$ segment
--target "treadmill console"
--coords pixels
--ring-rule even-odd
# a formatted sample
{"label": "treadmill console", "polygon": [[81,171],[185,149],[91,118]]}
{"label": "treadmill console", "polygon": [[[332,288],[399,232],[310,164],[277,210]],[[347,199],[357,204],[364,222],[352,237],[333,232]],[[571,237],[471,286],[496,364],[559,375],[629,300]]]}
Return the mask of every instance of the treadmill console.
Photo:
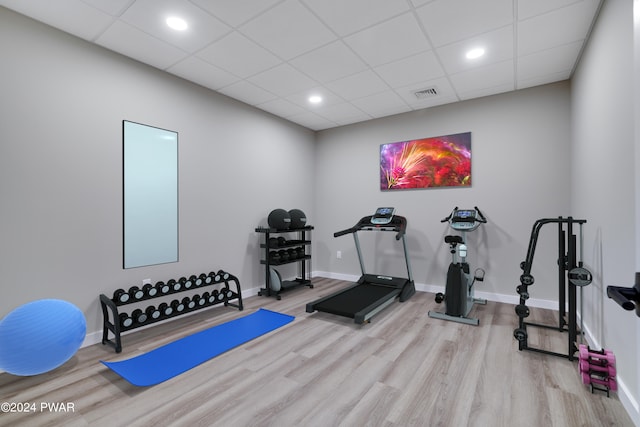
{"label": "treadmill console", "polygon": [[371,218],[371,223],[377,225],[382,225],[389,224],[391,221],[395,212],[395,208],[391,207],[382,207],[377,209],[375,213]]}

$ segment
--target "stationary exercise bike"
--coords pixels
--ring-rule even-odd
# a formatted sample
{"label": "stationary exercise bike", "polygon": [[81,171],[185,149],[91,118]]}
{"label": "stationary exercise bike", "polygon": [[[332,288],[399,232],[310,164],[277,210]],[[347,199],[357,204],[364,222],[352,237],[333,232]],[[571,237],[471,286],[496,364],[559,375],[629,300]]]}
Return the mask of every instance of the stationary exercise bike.
{"label": "stationary exercise bike", "polygon": [[467,317],[474,303],[481,304],[488,303],[485,299],[474,298],[474,284],[484,280],[485,271],[480,268],[476,269],[471,277],[469,264],[466,260],[467,256],[466,233],[474,231],[482,224],[488,222],[478,208],[461,210],[455,207],[448,217],[444,218],[441,222],[448,222],[451,228],[462,233],[459,235],[446,235],[444,241],[449,245],[452,261],[448,268],[445,293],[437,293],[435,299],[437,303],[445,302],[446,309],[444,313],[432,311],[428,312],[429,317],[479,326],[479,319]]}

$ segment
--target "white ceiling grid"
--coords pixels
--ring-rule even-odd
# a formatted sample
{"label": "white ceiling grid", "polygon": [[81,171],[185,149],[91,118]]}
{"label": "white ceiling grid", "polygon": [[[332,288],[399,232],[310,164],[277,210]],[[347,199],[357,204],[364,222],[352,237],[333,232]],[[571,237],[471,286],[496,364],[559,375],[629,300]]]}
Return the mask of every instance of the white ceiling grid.
{"label": "white ceiling grid", "polygon": [[[602,0],[55,0],[0,0],[0,5],[109,49],[314,130],[320,130],[419,109],[545,84],[570,78],[597,14]],[[176,32],[163,23],[169,14],[182,16],[189,24],[188,31]],[[472,61],[466,59],[465,52],[474,47],[484,47],[486,55]],[[417,99],[413,92],[435,87],[438,95]],[[307,98],[312,94],[322,95],[323,103],[310,105]]]}

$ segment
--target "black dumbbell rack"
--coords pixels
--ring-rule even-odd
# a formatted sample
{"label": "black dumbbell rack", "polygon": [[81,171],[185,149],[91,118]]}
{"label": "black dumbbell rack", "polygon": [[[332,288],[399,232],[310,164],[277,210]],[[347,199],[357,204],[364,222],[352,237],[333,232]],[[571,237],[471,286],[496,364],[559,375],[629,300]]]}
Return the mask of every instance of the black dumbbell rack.
{"label": "black dumbbell rack", "polygon": [[[259,227],[254,230],[263,235],[264,239],[260,246],[262,250],[262,257],[260,262],[265,268],[265,287],[260,289],[258,293],[259,296],[273,296],[280,300],[282,292],[301,286],[306,286],[313,289],[310,276],[311,274],[311,241],[310,237],[313,226],[308,225],[301,228],[280,230],[267,227]],[[283,281],[280,291],[274,291],[271,285],[270,268],[293,263],[298,263],[299,267],[299,276],[293,280]],[[287,233],[298,234],[295,239],[286,238]]]}
{"label": "black dumbbell rack", "polygon": [[[182,276],[179,280],[172,279],[165,282],[161,281],[154,285],[150,284],[145,285],[141,288],[133,286],[126,291],[122,289],[115,290],[112,299],[101,293],[100,300],[103,316],[103,330],[102,345],[108,344],[114,347],[116,352],[120,353],[122,349],[121,338],[121,333],[134,329],[188,313],[220,304],[237,308],[243,311],[243,305],[239,280],[234,275],[221,270],[207,274],[192,275],[188,278]],[[161,301],[161,297],[168,297],[158,305],[149,305],[144,310],[139,308],[133,310],[129,313],[120,311],[118,307],[146,301]],[[188,292],[195,291],[194,295],[171,299],[172,295]],[[208,291],[198,292],[202,288],[212,289],[213,285],[222,285],[221,287]],[[113,341],[109,339],[109,331],[115,336]],[[235,283],[235,289],[231,289],[230,282]]]}

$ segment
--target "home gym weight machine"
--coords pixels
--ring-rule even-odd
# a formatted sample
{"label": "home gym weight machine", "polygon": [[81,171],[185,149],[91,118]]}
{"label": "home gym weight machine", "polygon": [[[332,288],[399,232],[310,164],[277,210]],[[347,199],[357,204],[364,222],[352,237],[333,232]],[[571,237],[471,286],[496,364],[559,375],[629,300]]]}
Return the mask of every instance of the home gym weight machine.
{"label": "home gym weight machine", "polygon": [[[575,219],[571,217],[546,218],[536,221],[533,226],[525,261],[521,262],[520,266],[523,271],[517,291],[520,296],[519,303],[515,309],[519,319],[519,326],[514,331],[514,337],[519,341],[519,350],[527,350],[567,358],[574,361],[574,354],[578,349],[576,340],[578,332],[577,323],[577,287],[581,288],[581,297],[583,287],[591,283],[592,279],[591,273],[583,267],[583,232],[582,227],[586,220],[582,219]],[[536,247],[540,230],[545,224],[558,224],[558,296],[558,325],[548,325],[528,322],[524,321],[530,314],[530,309],[526,306],[526,302],[529,298],[529,286],[534,285],[534,278],[531,272]],[[528,339],[527,326],[555,329],[561,332],[568,332],[568,341],[567,354],[559,353],[529,346]],[[576,223],[579,227],[579,238],[580,260],[577,259],[578,240],[573,228]],[[582,336],[582,327],[579,332]]]}
{"label": "home gym weight machine", "polygon": [[482,224],[488,222],[478,208],[461,210],[455,207],[451,213],[440,222],[448,222],[450,227],[455,230],[461,232],[461,235],[446,235],[444,241],[449,245],[452,261],[448,269],[446,282],[445,293],[436,293],[436,303],[445,302],[445,313],[433,311],[427,312],[430,317],[478,326],[480,319],[468,317],[474,303],[481,304],[488,303],[485,299],[474,298],[474,285],[476,281],[483,281],[485,272],[480,268],[475,269],[472,279],[470,273],[470,267],[467,259],[466,233],[474,231]]}
{"label": "home gym weight machine", "polygon": [[[407,223],[406,218],[395,215],[395,209],[390,207],[377,208],[375,215],[363,217],[351,228],[334,233],[334,237],[353,234],[362,275],[358,281],[344,289],[310,303],[306,304],[306,312],[311,313],[316,311],[329,313],[354,319],[355,324],[361,324],[369,322],[372,317],[394,302],[397,297],[401,303],[407,300],[416,293],[406,244],[405,235]],[[403,249],[408,276],[407,278],[365,273],[365,269],[358,235],[358,231],[389,231],[396,232],[395,240],[402,240]]]}

